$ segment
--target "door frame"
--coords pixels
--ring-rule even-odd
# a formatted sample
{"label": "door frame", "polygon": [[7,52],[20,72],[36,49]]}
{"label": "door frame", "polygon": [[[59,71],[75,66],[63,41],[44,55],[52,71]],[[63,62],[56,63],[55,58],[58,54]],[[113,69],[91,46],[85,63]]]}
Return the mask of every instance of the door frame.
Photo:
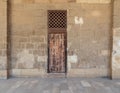
{"label": "door frame", "polygon": [[[48,50],[47,54],[48,58],[47,63],[47,73],[53,73],[49,71],[50,60],[49,59],[49,51],[50,53],[49,48],[49,34],[54,33],[54,34],[59,33],[64,33],[65,35],[65,42],[64,40],[65,44],[64,43],[65,47],[65,72],[61,72],[67,74],[67,20],[66,23],[66,28],[64,29],[61,28],[61,29],[52,28],[51,30],[48,26],[49,22],[48,21],[49,16],[48,18],[49,14],[48,16],[49,11],[65,11],[66,13],[66,21],[67,19],[67,10],[47,10],[47,50]],[[59,31],[58,32],[58,30],[59,30]],[[57,71],[57,73],[58,73],[58,72]]]}

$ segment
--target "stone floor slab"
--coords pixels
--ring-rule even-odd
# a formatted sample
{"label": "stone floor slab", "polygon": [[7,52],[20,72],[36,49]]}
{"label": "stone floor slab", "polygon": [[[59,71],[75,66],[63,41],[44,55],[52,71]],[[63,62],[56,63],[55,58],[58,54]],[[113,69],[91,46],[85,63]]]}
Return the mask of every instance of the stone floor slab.
{"label": "stone floor slab", "polygon": [[101,78],[93,78],[89,79],[81,78],[10,78],[12,79],[4,80],[0,80],[0,93],[120,93],[120,80],[112,80]]}

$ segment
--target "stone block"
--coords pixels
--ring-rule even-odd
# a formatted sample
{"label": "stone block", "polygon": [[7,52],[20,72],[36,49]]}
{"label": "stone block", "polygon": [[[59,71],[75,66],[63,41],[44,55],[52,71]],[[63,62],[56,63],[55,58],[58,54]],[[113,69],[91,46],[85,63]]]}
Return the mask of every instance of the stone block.
{"label": "stone block", "polygon": [[0,79],[7,79],[7,70],[0,70]]}
{"label": "stone block", "polygon": [[50,3],[50,0],[35,0],[35,3]]}
{"label": "stone block", "polygon": [[34,3],[34,0],[22,0],[22,3]]}
{"label": "stone block", "polygon": [[12,4],[21,4],[22,2],[22,0],[11,0]]}
{"label": "stone block", "polygon": [[76,0],[77,3],[111,3],[111,0]]}
{"label": "stone block", "polygon": [[110,76],[110,73],[108,73],[107,69],[100,69],[92,68],[90,69],[73,69],[69,70],[68,77],[89,77],[87,78],[94,77],[106,77]]}
{"label": "stone block", "polygon": [[41,69],[12,69],[11,71],[11,75],[17,77],[31,77],[40,76],[44,76],[45,72],[45,70]]}

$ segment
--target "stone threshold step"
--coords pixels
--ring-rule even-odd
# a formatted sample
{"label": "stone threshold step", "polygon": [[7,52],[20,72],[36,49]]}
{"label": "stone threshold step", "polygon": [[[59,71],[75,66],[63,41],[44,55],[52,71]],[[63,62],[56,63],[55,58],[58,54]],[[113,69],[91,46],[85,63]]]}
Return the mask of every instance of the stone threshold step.
{"label": "stone threshold step", "polygon": [[65,78],[66,76],[66,74],[64,73],[49,73],[48,72],[47,77],[52,78],[52,77],[56,77],[60,78],[61,77]]}

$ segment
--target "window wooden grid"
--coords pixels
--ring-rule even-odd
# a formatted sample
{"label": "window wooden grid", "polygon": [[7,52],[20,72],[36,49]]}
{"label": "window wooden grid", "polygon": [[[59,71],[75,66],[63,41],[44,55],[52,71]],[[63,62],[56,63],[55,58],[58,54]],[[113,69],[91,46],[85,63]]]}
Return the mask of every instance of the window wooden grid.
{"label": "window wooden grid", "polygon": [[67,22],[66,18],[67,20],[67,15],[66,11],[62,10],[49,10],[48,13],[48,28],[51,29],[61,29],[59,28],[63,29],[67,28]]}

